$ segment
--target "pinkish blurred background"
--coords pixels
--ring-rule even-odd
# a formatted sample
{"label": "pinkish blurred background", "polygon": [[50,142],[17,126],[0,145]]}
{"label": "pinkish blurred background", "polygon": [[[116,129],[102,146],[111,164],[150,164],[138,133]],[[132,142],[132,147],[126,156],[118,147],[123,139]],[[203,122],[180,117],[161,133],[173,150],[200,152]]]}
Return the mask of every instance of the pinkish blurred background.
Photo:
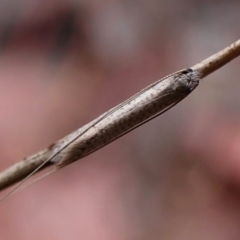
{"label": "pinkish blurred background", "polygon": [[[239,240],[240,227],[240,58],[206,78],[192,94],[173,109],[97,152],[61,170],[8,199],[0,204],[0,240],[42,239],[73,240],[144,240],[154,239],[177,240],[207,239],[216,240]],[[30,1],[0,1],[0,166],[2,170],[19,160],[44,148],[132,95],[144,87],[169,73],[191,66],[240,38],[240,17],[239,2],[226,0],[220,1],[175,0],[167,1],[135,1],[131,0],[95,1],[40,0]]]}

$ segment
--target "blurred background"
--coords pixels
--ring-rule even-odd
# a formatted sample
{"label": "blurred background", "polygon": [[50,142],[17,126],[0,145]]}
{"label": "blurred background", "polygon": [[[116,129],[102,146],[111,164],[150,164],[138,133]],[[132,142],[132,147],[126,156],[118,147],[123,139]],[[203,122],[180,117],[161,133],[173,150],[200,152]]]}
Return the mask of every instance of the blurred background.
{"label": "blurred background", "polygon": [[[169,240],[238,239],[240,232],[240,87],[240,58],[206,78],[192,94],[171,110],[93,154],[61,170],[8,199],[0,204],[0,239],[39,239],[124,240],[164,239]],[[114,0],[110,1],[24,0],[0,0],[0,166],[2,170],[19,160],[40,150],[91,120],[132,95],[149,84],[170,73],[193,65],[230,44],[240,38],[240,10],[238,1],[161,0],[135,1]]]}

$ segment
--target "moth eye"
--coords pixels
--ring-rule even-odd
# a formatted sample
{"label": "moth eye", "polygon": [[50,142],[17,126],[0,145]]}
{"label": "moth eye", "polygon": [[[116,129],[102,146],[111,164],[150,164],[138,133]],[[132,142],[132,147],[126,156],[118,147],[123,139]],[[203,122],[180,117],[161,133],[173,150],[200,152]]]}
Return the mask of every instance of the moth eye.
{"label": "moth eye", "polygon": [[190,69],[187,69],[182,71],[182,74],[186,74],[192,72],[193,70],[189,68]]}

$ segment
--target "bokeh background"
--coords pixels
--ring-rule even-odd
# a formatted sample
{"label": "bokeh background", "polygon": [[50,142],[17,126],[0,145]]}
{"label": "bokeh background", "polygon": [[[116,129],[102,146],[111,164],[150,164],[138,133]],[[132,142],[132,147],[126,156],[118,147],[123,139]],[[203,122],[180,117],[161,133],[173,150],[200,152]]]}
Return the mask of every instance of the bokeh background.
{"label": "bokeh background", "polygon": [[[0,240],[44,239],[116,240],[146,240],[151,239],[182,240],[198,239],[239,240],[240,227],[240,58],[206,78],[192,94],[168,112],[93,154],[63,169],[0,203]],[[100,1],[34,0],[0,0],[0,166],[2,170],[19,160],[40,150],[101,114],[156,80],[170,73],[193,65],[230,44],[240,38],[240,10],[238,1],[196,0],[150,0],[146,1],[122,0]]]}

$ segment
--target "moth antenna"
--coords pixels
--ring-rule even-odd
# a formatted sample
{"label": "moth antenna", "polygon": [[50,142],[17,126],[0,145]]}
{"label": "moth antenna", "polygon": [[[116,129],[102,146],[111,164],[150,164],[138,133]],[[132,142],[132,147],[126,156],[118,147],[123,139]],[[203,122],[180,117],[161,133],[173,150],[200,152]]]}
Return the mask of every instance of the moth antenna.
{"label": "moth antenna", "polygon": [[[46,177],[52,174],[58,170],[60,169],[58,168],[56,168],[52,170],[35,179],[32,181],[21,187],[20,188],[20,185],[18,189],[15,189],[14,193],[13,191],[11,195],[17,194],[18,193],[22,191],[26,188],[27,188],[41,180]],[[1,198],[0,202],[2,200]]]}
{"label": "moth antenna", "polygon": [[[0,202],[2,202],[2,201],[7,199],[10,196],[25,182],[38,171],[47,163],[51,160],[52,157],[50,157],[41,164],[34,170],[22,180],[12,189],[5,195],[1,198],[0,197]],[[58,169],[53,169],[55,170],[51,171],[48,173],[39,178],[39,180],[48,175],[49,175],[57,170]],[[37,178],[35,182],[38,180]],[[31,182],[30,185],[32,184]]]}

